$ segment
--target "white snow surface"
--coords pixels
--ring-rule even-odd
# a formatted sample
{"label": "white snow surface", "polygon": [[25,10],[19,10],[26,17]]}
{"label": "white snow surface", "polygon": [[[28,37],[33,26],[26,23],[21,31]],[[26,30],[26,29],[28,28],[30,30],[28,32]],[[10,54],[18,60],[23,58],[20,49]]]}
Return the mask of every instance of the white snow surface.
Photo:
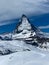
{"label": "white snow surface", "polygon": [[[12,40],[12,41],[8,41],[8,42],[7,41],[0,41],[0,48],[2,46],[3,47],[4,46],[5,49],[9,48],[8,49],[11,49],[12,51],[15,51],[15,50],[19,52],[12,53],[12,54],[9,54],[9,55],[2,55],[2,56],[0,55],[0,65],[49,65],[49,52],[48,51],[45,51],[38,48],[37,47],[33,47],[32,45],[27,44],[24,41],[21,41],[21,40]],[[30,51],[27,51],[28,48]],[[0,50],[2,50],[0,49]],[[2,48],[3,49],[3,48]],[[3,51],[4,51],[4,50]]]}
{"label": "white snow surface", "polygon": [[14,34],[12,35],[12,39],[23,38],[29,38],[31,36],[31,32],[25,31],[28,33],[24,34],[22,33],[25,33],[24,29],[22,32],[18,34]]}
{"label": "white snow surface", "polygon": [[11,52],[17,52],[20,51],[18,52],[24,51],[28,49],[31,50],[31,47],[27,47],[30,45],[27,46],[27,45],[24,41],[18,40],[6,41],[0,40],[0,53],[1,51],[0,55],[2,52],[3,54],[8,53],[9,49]]}

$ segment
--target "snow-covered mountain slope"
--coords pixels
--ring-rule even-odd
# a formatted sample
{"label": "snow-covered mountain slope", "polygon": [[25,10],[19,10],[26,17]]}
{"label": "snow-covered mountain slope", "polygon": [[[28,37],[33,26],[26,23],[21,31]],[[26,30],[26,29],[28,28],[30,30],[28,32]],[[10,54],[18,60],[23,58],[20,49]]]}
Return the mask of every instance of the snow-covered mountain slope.
{"label": "snow-covered mountain slope", "polygon": [[[35,43],[36,41],[36,46],[37,46],[41,45],[39,44],[48,43],[46,42],[45,41],[46,36],[45,33],[41,32],[40,29],[39,29],[32,24],[30,22],[28,18],[24,15],[23,14],[16,28],[13,32],[13,33],[4,34],[0,35],[0,40],[2,41],[7,40],[5,41],[9,40],[7,41],[12,40],[10,41],[14,40],[18,40],[25,41],[25,43],[29,44],[27,43],[34,45],[35,45],[34,41]],[[46,38],[46,40],[47,40],[47,39]],[[16,41],[16,43],[17,43],[17,42]]]}
{"label": "snow-covered mountain slope", "polygon": [[[16,29],[13,31],[13,33],[3,34],[3,35],[0,35],[0,39],[4,39],[5,40],[5,39],[29,38],[29,37],[33,37],[34,36],[42,38],[45,37],[46,38],[46,35],[45,35],[46,34],[40,31],[40,29],[35,26],[33,24],[30,23],[29,19],[25,15],[22,15],[21,19],[20,20],[19,23],[17,24]],[[14,34],[13,34],[14,33]]]}
{"label": "snow-covered mountain slope", "polygon": [[30,23],[28,19],[25,15],[22,15],[21,19],[20,19],[19,23],[16,28],[16,32],[20,32],[24,30],[29,30],[27,31],[32,30],[31,24]]}
{"label": "snow-covered mountain slope", "polygon": [[33,47],[33,51],[30,51],[18,52],[8,55],[2,56],[0,56],[0,65],[49,65],[49,52],[45,52],[38,50],[40,49],[34,48]]}
{"label": "snow-covered mountain slope", "polygon": [[41,37],[45,36],[44,35],[43,32],[39,31],[41,30],[39,29],[32,24],[30,22],[28,18],[24,15],[22,15],[22,16],[15,30],[14,29],[14,34],[12,35],[12,39],[15,39],[20,38],[18,39],[24,38],[22,39],[27,38],[29,39],[30,36],[32,38],[34,36],[38,37],[36,36]]}
{"label": "snow-covered mountain slope", "polygon": [[[5,55],[17,52],[29,51],[33,51],[33,49],[39,49],[41,51],[42,49],[44,53],[45,49],[47,53],[47,50],[49,53],[49,43],[47,43],[48,45],[47,44],[47,49],[43,47],[44,48],[39,48],[37,44],[35,43],[34,42],[31,46],[31,44],[27,44],[25,41],[19,40],[13,40],[7,41],[3,40],[5,41],[0,40],[0,55]],[[44,43],[43,46],[45,46]],[[34,43],[34,47],[33,45]]]}
{"label": "snow-covered mountain slope", "polygon": [[28,31],[32,29],[32,28],[26,16],[24,15],[23,15],[17,28],[17,31],[29,30]]}
{"label": "snow-covered mountain slope", "polygon": [[35,36],[39,36],[37,37],[41,38],[46,36],[42,33],[44,32],[42,32],[37,28],[33,25],[31,25],[29,21],[25,15],[23,15],[20,21],[20,22],[17,27],[14,31],[14,33],[11,33],[0,35],[0,65],[49,65],[49,45],[48,41],[46,47],[44,44],[46,43],[42,41],[41,45],[43,43],[44,43],[42,48],[39,47],[40,43],[36,41],[38,40],[35,39],[35,37],[38,38]]}
{"label": "snow-covered mountain slope", "polygon": [[13,33],[15,34],[11,33],[0,35],[0,39],[6,40],[4,39],[8,40],[6,39],[15,39],[21,38],[25,39],[23,38],[28,38],[36,35],[36,31],[35,33],[34,28],[35,28],[34,25],[32,29],[32,25],[31,25],[29,20],[28,19],[25,15],[22,15],[22,18],[21,18],[19,23],[16,28],[13,32],[15,32]]}
{"label": "snow-covered mountain slope", "polygon": [[19,21],[18,26],[17,24],[15,31],[14,29],[14,33],[17,33],[14,35],[13,36],[17,35],[16,36],[16,38],[28,38],[34,36],[42,38],[48,38],[46,34],[42,32],[39,28],[30,23],[30,20],[24,15],[22,15],[21,19]]}
{"label": "snow-covered mountain slope", "polygon": [[[20,40],[12,40],[8,41],[4,40],[5,41],[0,40],[0,55],[5,55],[17,52],[29,51],[33,51],[33,48],[36,48],[34,49],[38,48],[39,49],[45,51],[43,50],[49,51],[49,45],[47,45],[47,49],[42,48],[40,49],[36,43],[34,43],[34,46],[30,44],[28,44],[24,41]],[[37,46],[38,47],[36,47],[36,46]]]}
{"label": "snow-covered mountain slope", "polygon": [[[27,50],[30,50],[30,47],[27,46],[29,42],[29,46],[30,46],[31,43],[31,49],[33,44],[34,46],[41,46],[40,44],[43,44],[44,43],[45,44],[45,41],[43,42],[43,40],[41,41],[41,39],[40,39],[40,42],[38,42],[39,40],[37,40],[37,37],[41,38],[46,37],[44,36],[43,32],[40,31],[41,30],[35,27],[34,25],[31,25],[30,21],[28,19],[25,15],[22,15],[22,17],[17,27],[16,27],[16,29],[13,31],[13,33],[3,34],[3,35],[0,35],[0,51],[2,52],[0,54],[2,53],[2,54],[9,54],[9,53],[12,53],[17,51],[21,51],[22,50],[22,51],[27,49]],[[17,45],[20,45],[17,47]],[[13,44],[15,44],[14,46]],[[21,46],[21,44],[23,45]],[[11,43],[13,43],[11,44]],[[46,42],[47,43],[47,42]],[[26,46],[25,46],[26,45]],[[21,47],[20,46],[21,46]],[[24,47],[25,46],[25,47]],[[46,47],[46,46],[45,46]],[[26,47],[27,47],[27,48]],[[26,49],[25,48],[26,48]],[[28,49],[29,48],[29,49]]]}
{"label": "snow-covered mountain slope", "polygon": [[18,34],[15,36],[18,38],[29,38],[32,34],[32,36],[36,35],[36,34],[32,28],[32,27],[29,20],[28,19],[25,15],[22,15],[22,17],[20,21],[19,22],[19,23],[16,28],[14,32],[14,33]]}
{"label": "snow-covered mountain slope", "polygon": [[16,52],[29,51],[31,51],[33,46],[29,44],[27,44],[23,41],[22,40],[18,40],[6,41],[1,41],[0,39],[0,55],[5,55]]}

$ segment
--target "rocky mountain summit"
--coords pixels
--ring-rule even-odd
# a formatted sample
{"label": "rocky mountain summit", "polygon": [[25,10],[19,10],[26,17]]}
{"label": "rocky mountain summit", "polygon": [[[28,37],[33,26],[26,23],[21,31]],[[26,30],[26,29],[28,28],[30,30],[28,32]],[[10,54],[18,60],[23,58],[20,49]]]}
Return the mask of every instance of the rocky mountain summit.
{"label": "rocky mountain summit", "polygon": [[13,32],[13,33],[4,34],[0,35],[0,54],[4,55],[7,54],[20,51],[27,51],[25,50],[29,51],[32,50],[33,46],[41,48],[46,48],[47,49],[48,48],[49,50],[49,38],[44,34],[46,33],[44,33],[38,28],[32,24],[31,24],[29,19],[24,15],[22,15],[21,20],[20,18],[19,22],[16,27],[14,31]]}

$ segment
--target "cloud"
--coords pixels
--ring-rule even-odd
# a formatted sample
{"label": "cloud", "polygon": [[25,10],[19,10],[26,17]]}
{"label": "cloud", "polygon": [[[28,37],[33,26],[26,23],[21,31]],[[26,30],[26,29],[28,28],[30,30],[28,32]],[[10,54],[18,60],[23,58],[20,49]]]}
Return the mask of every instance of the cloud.
{"label": "cloud", "polygon": [[[34,15],[45,13],[49,13],[49,5],[47,5],[49,1],[47,0],[0,0],[0,21],[6,20],[10,19],[17,18],[21,17],[22,14],[31,15],[36,14]],[[6,24],[5,21],[4,23]],[[3,23],[3,22],[2,21],[2,23]]]}
{"label": "cloud", "polygon": [[38,28],[43,29],[48,29],[49,27],[49,25],[45,26],[41,26]]}

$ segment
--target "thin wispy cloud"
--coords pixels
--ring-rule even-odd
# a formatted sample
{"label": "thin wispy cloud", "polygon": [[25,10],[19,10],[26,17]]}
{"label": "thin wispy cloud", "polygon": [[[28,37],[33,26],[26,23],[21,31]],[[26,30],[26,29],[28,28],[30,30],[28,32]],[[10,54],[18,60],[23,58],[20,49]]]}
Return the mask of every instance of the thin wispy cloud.
{"label": "thin wispy cloud", "polygon": [[45,26],[41,26],[38,28],[43,29],[49,29],[49,25]]}
{"label": "thin wispy cloud", "polygon": [[[11,19],[17,18],[21,17],[22,14],[30,15],[33,14],[31,15],[36,14],[34,15],[45,13],[49,13],[49,5],[46,4],[49,2],[48,0],[0,0],[0,21]],[[4,24],[6,24],[5,21]],[[3,23],[3,22],[2,21],[2,23]]]}

